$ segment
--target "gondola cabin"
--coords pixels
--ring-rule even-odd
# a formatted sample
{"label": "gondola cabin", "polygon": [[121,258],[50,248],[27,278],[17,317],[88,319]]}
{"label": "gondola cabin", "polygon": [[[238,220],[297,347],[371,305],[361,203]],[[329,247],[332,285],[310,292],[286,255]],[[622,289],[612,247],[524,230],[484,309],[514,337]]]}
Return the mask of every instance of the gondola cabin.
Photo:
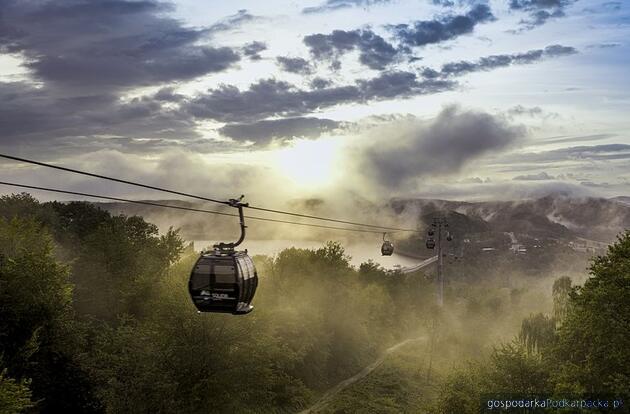
{"label": "gondola cabin", "polygon": [[426,248],[429,249],[434,249],[436,244],[434,239],[430,238],[429,237],[426,241]]}
{"label": "gondola cabin", "polygon": [[390,256],[392,255],[394,251],[394,247],[392,243],[389,241],[384,241],[381,248],[381,252],[383,256]]}
{"label": "gondola cabin", "polygon": [[199,312],[230,313],[236,315],[250,313],[253,309],[251,303],[256,291],[258,283],[258,276],[253,262],[246,252],[238,251],[224,251],[216,249],[214,251],[202,253],[192,270],[189,282],[189,292],[193,302]]}

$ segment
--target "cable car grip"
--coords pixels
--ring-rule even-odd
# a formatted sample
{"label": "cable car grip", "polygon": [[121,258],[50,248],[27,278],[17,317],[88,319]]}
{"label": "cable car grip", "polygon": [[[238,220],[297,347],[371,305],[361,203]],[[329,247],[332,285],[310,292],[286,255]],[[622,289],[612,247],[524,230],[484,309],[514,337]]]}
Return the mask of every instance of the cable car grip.
{"label": "cable car grip", "polygon": [[245,197],[242,195],[235,199],[229,199],[228,203],[230,206],[238,209],[239,217],[239,221],[241,232],[239,239],[235,242],[231,243],[219,243],[212,246],[216,249],[221,250],[234,250],[234,248],[241,244],[245,238],[247,226],[245,224],[243,211],[243,207],[248,207],[250,203],[243,203],[242,200]]}

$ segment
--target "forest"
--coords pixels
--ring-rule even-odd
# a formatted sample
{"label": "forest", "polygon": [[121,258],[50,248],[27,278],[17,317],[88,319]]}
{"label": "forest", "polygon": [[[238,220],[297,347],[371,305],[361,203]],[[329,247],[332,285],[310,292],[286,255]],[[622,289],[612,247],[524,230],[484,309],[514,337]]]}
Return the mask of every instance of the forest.
{"label": "forest", "polygon": [[155,413],[294,413],[311,407],[327,389],[360,371],[393,345],[412,338],[417,345],[403,347],[375,372],[342,394],[320,412],[341,413],[367,412],[478,413],[485,395],[610,396],[627,400],[630,372],[630,232],[622,233],[606,254],[592,259],[583,284],[577,285],[567,275],[550,274],[528,279],[511,287],[463,277],[447,286],[445,308],[436,307],[432,274],[404,274],[384,269],[370,261],[353,268],[341,244],[331,240],[315,250],[288,248],[273,257],[253,256],[260,278],[254,312],[246,316],[197,314],[186,289],[189,272],[198,255],[174,228],[160,234],[158,227],[137,216],[113,215],[88,202],[40,202],[24,192],[0,198],[0,412]]}

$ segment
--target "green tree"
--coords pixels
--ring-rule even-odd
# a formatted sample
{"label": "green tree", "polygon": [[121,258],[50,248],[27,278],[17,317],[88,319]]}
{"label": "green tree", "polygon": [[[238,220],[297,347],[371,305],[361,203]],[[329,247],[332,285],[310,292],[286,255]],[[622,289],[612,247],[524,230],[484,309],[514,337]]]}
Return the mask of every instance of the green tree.
{"label": "green tree", "polygon": [[558,344],[553,353],[559,369],[555,375],[556,389],[560,392],[594,392],[627,393],[630,382],[630,308],[630,230],[618,237],[617,242],[610,246],[606,255],[597,257],[593,262],[590,268],[591,277],[580,287],[571,293],[568,313],[558,333]]}
{"label": "green tree", "polygon": [[556,324],[553,318],[550,318],[542,313],[538,313],[523,320],[519,336],[519,340],[525,347],[529,354],[541,353],[555,341]]}
{"label": "green tree", "polygon": [[0,371],[0,413],[10,414],[23,412],[26,410],[35,406],[32,400],[32,393],[28,386],[29,382],[28,380],[16,381],[15,379],[8,377],[6,368]]}
{"label": "green tree", "polygon": [[72,286],[69,282],[68,268],[55,261],[51,237],[34,219],[14,218],[9,221],[0,219],[0,304],[0,353],[6,366],[8,375],[20,381],[27,378],[32,379],[31,388],[35,399],[39,401],[38,406],[42,411],[76,411],[89,412],[95,408],[90,400],[90,386],[85,374],[77,364],[73,354],[79,349],[82,340],[81,327],[73,322]]}
{"label": "green tree", "polygon": [[569,306],[570,295],[573,290],[571,279],[566,275],[555,280],[552,288],[553,306],[553,312],[555,321],[558,326],[562,324],[567,315]]}
{"label": "green tree", "polygon": [[539,357],[528,352],[525,346],[517,341],[506,343],[494,348],[490,358],[482,362],[470,362],[463,368],[453,371],[443,383],[438,395],[436,406],[434,411],[441,414],[449,414],[456,413],[469,414],[478,413],[484,396],[517,395],[544,395],[550,388],[548,367]]}

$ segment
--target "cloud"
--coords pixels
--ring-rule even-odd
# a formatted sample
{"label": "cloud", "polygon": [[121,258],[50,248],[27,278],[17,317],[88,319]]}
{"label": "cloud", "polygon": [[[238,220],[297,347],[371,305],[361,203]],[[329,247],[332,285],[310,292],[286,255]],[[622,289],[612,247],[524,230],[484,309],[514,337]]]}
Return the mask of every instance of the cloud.
{"label": "cloud", "polygon": [[169,88],[160,90],[153,96],[123,101],[113,94],[88,94],[79,96],[57,97],[56,91],[45,88],[37,88],[27,83],[0,83],[0,132],[5,146],[14,145],[28,146],[41,145],[49,147],[50,151],[62,149],[73,150],[89,143],[97,148],[109,145],[124,146],[125,142],[118,139],[128,136],[128,144],[150,138],[160,142],[193,138],[198,136],[192,116],[175,109],[163,107],[164,103],[182,98]]}
{"label": "cloud", "polygon": [[360,80],[351,85],[339,86],[332,86],[309,90],[301,89],[287,82],[274,79],[264,79],[253,84],[245,91],[231,85],[224,85],[194,98],[185,105],[185,110],[196,117],[203,119],[212,119],[223,122],[250,122],[276,116],[297,116],[345,103],[356,103],[397,98],[404,98],[426,94],[432,94],[452,89],[457,85],[453,82],[446,80],[419,79],[413,72],[387,72],[368,80]]}
{"label": "cloud", "polygon": [[600,144],[602,145],[582,146],[575,146],[546,151],[514,154],[502,156],[498,164],[503,165],[514,165],[518,163],[535,163],[539,165],[542,163],[551,164],[567,161],[599,161],[630,160],[630,145],[624,144]]}
{"label": "cloud", "polygon": [[610,42],[606,43],[602,43],[594,44],[587,46],[590,49],[594,48],[603,49],[607,49],[616,48],[622,46],[622,44],[618,42]]}
{"label": "cloud", "polygon": [[254,41],[247,44],[242,48],[242,53],[250,59],[253,60],[258,60],[262,59],[259,53],[267,49],[267,45],[263,42],[258,41]]}
{"label": "cloud", "polygon": [[506,115],[511,118],[520,117],[524,117],[546,119],[558,118],[560,115],[555,112],[549,112],[545,110],[538,106],[530,107],[525,107],[522,105],[516,105],[506,110]]}
{"label": "cloud", "polygon": [[313,73],[313,68],[308,61],[302,58],[296,57],[295,58],[278,56],[276,60],[279,66],[285,71],[298,74],[307,75]]}
{"label": "cloud", "polygon": [[303,40],[304,44],[309,48],[311,54],[315,59],[322,60],[330,60],[334,66],[339,66],[339,58],[346,53],[358,49],[360,62],[371,69],[382,70],[395,61],[398,57],[399,51],[379,35],[368,29],[347,31],[341,30],[335,30],[329,34],[323,34],[319,33],[305,36]]}
{"label": "cloud", "polygon": [[477,24],[493,21],[495,18],[487,4],[476,4],[468,13],[461,15],[450,15],[426,21],[417,21],[411,25],[403,24],[393,26],[392,29],[399,40],[402,44],[410,47],[424,46],[430,44],[434,44],[453,39],[461,35],[472,33]]}
{"label": "cloud", "polygon": [[242,123],[228,124],[220,129],[221,134],[237,140],[250,140],[261,145],[267,144],[274,138],[292,138],[296,137],[315,138],[319,137],[322,133],[330,131],[339,127],[343,123],[327,119],[323,119],[307,117],[290,118],[273,120],[266,120],[250,123]]}
{"label": "cloud", "polygon": [[83,93],[149,85],[157,83],[190,79],[210,73],[224,71],[240,59],[238,53],[230,47],[215,47],[197,44],[207,34],[208,30],[185,27],[177,20],[167,17],[165,12],[172,10],[168,4],[150,0],[129,2],[120,0],[69,0],[62,2],[19,1],[5,1],[0,4],[0,25],[3,29],[0,35],[0,53],[20,53],[25,59],[25,65],[35,77],[51,85],[69,89],[79,90]]}
{"label": "cloud", "polygon": [[323,89],[329,87],[334,83],[328,79],[327,79],[320,77],[314,77],[310,83],[311,88],[316,89]]}
{"label": "cloud", "polygon": [[390,188],[399,189],[411,180],[425,176],[452,174],[456,173],[468,163],[488,153],[499,151],[509,147],[525,136],[525,127],[508,124],[504,119],[485,113],[462,109],[456,106],[445,107],[435,120],[425,123],[417,121],[402,124],[396,123],[384,131],[379,130],[377,134],[387,136],[363,151],[360,164],[361,171],[365,171],[379,185]]}
{"label": "cloud", "polygon": [[329,12],[344,9],[358,7],[367,7],[378,4],[383,4],[391,2],[391,0],[328,0],[319,6],[307,7],[302,10],[302,14],[313,14],[318,13]]}
{"label": "cloud", "polygon": [[606,188],[610,187],[610,184],[606,182],[600,183],[595,182],[591,181],[584,181],[580,182],[580,185],[588,187],[599,188]]}
{"label": "cloud", "polygon": [[245,9],[239,9],[236,14],[227,17],[221,20],[209,27],[207,31],[211,33],[226,31],[230,31],[238,28],[244,24],[250,22],[261,20],[261,17],[255,16],[250,13]]}
{"label": "cloud", "polygon": [[546,23],[549,19],[556,18],[560,18],[566,16],[565,9],[577,0],[511,0],[509,6],[511,10],[521,11],[525,11],[529,13],[529,19],[520,21],[521,30],[530,30]]}
{"label": "cloud", "polygon": [[476,2],[476,0],[431,0],[431,3],[437,6],[448,7],[453,7],[457,5],[460,6],[472,4],[473,6]]}
{"label": "cloud", "polygon": [[531,117],[538,116],[542,115],[544,111],[538,106],[528,108],[521,105],[517,105],[512,107],[507,110],[507,114],[513,116],[527,115]]}
{"label": "cloud", "polygon": [[493,70],[497,68],[510,66],[514,64],[530,64],[545,59],[571,55],[579,52],[574,48],[555,44],[548,46],[543,49],[538,49],[532,50],[522,53],[512,54],[494,55],[483,57],[475,62],[467,61],[451,62],[443,65],[439,73],[445,76],[458,76],[472,72]]}
{"label": "cloud", "polygon": [[590,135],[578,136],[564,137],[566,136],[555,137],[541,141],[536,142],[537,145],[543,144],[545,145],[549,144],[568,143],[573,143],[585,141],[593,141],[602,140],[610,138],[617,136],[616,134],[592,134]]}
{"label": "cloud", "polygon": [[182,101],[185,97],[184,95],[176,93],[174,87],[164,87],[159,90],[153,97],[156,101],[173,102],[178,102]]}
{"label": "cloud", "polygon": [[435,198],[448,200],[491,201],[501,200],[508,201],[528,199],[536,199],[552,195],[556,196],[561,195],[576,197],[593,196],[592,190],[587,187],[574,184],[556,181],[501,181],[481,184],[469,183],[449,184],[445,183],[433,184],[423,184],[412,196],[418,198]]}
{"label": "cloud", "polygon": [[556,178],[554,177],[549,175],[545,172],[541,172],[537,174],[520,175],[513,178],[513,180],[520,181],[533,181],[548,180],[552,180]]}

